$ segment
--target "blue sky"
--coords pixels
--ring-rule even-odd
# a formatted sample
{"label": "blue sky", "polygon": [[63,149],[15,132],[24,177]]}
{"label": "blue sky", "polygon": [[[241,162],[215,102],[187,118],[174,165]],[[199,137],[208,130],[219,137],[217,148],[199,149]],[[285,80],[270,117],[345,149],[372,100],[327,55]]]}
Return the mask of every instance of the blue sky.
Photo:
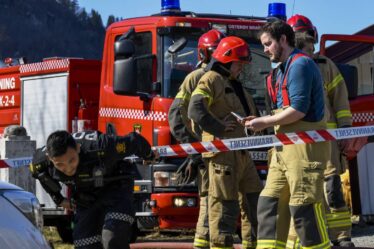
{"label": "blue sky", "polygon": [[[309,17],[317,28],[320,35],[325,33],[346,34],[352,34],[374,23],[374,0],[280,0],[276,1],[264,0],[180,0],[182,10],[206,13],[232,14],[243,15],[266,16],[267,12],[268,4],[272,2],[279,2],[287,4],[287,18],[294,14],[301,14]],[[108,16],[112,14],[117,17],[129,18],[130,17],[145,16],[160,12],[160,6],[161,0],[79,0],[79,5],[89,11],[93,9],[97,10],[101,15],[105,25]]]}

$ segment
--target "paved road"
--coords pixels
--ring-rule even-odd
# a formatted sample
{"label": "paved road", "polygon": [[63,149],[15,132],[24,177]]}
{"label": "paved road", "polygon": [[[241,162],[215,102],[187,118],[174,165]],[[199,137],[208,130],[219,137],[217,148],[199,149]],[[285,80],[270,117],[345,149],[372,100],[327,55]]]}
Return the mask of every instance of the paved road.
{"label": "paved road", "polygon": [[[192,249],[193,234],[191,231],[184,234],[176,233],[156,233],[150,234],[144,237],[140,237],[137,241],[138,242],[130,247],[133,249],[143,248],[141,249],[152,248],[169,248]],[[367,248],[374,248],[374,225],[368,225],[364,224],[354,226],[352,232],[352,239],[356,246],[356,247]],[[237,237],[235,241],[237,244],[234,248],[241,248],[239,239]],[[340,247],[333,247],[336,249]]]}
{"label": "paved road", "polygon": [[366,225],[360,226],[356,225],[353,227],[352,234],[352,241],[355,243],[356,247],[370,247],[374,248],[374,225]]}

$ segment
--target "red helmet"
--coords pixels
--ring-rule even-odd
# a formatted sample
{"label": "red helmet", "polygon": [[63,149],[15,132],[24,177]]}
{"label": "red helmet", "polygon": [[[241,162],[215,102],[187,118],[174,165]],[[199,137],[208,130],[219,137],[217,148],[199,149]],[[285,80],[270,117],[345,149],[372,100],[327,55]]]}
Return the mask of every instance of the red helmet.
{"label": "red helmet", "polygon": [[221,32],[215,29],[212,29],[205,33],[199,38],[198,45],[198,59],[201,61],[205,61],[205,62],[209,60],[212,53],[217,47],[221,39],[225,37],[225,35]]}
{"label": "red helmet", "polygon": [[232,36],[228,36],[230,37],[223,38],[219,44],[217,48],[212,55],[213,58],[217,60],[217,61],[225,64],[228,63],[236,61],[246,63],[248,63],[252,60],[251,55],[249,47],[247,43],[242,39],[238,37]]}
{"label": "red helmet", "polygon": [[302,15],[297,14],[288,19],[287,24],[288,24],[293,28],[294,32],[305,32],[314,37],[315,43],[319,42],[318,41],[318,33],[316,28],[312,23],[309,18],[306,17]]}

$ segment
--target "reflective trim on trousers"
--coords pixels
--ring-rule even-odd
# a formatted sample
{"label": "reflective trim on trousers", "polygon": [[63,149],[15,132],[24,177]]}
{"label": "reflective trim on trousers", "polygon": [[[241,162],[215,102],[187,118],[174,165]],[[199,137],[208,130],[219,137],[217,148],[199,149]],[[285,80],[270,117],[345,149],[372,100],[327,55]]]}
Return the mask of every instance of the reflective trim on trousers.
{"label": "reflective trim on trousers", "polygon": [[286,243],[282,241],[272,240],[258,240],[257,243],[257,247],[255,248],[259,249],[263,248],[265,249],[269,248],[274,249],[284,249],[286,247]]}
{"label": "reflective trim on trousers", "polygon": [[76,240],[73,241],[75,248],[77,248],[87,246],[98,243],[101,243],[102,237],[101,239],[101,235],[95,235],[93,236]]}
{"label": "reflective trim on trousers", "polygon": [[330,241],[327,241],[318,245],[312,246],[301,246],[302,249],[327,249],[331,248],[330,243]]}
{"label": "reflective trim on trousers", "polygon": [[194,242],[193,246],[195,247],[202,248],[206,248],[210,246],[210,245],[209,241],[208,241],[204,239],[194,238]]}
{"label": "reflective trim on trousers", "polygon": [[257,242],[255,241],[251,242],[253,241],[242,240],[242,248],[245,249],[249,249],[256,248],[257,244]]}
{"label": "reflective trim on trousers", "polygon": [[326,214],[327,224],[329,229],[336,228],[346,227],[350,227],[352,226],[351,219],[351,215],[349,211],[344,211],[342,212],[338,212],[330,213]]}
{"label": "reflective trim on trousers", "polygon": [[322,203],[315,203],[313,206],[313,207],[315,211],[319,229],[322,237],[322,244],[326,243],[324,242],[329,242],[329,239],[327,229],[325,222],[324,215],[322,208]]}
{"label": "reflective trim on trousers", "polygon": [[330,243],[330,241],[328,241],[318,245],[308,247],[304,247],[300,244],[300,240],[298,238],[296,241],[290,240],[287,241],[287,245],[286,248],[289,249],[327,249],[331,248]]}
{"label": "reflective trim on trousers", "polygon": [[300,249],[301,247],[300,241],[297,237],[295,240],[289,239],[288,238],[286,248],[289,249]]}
{"label": "reflective trim on trousers", "polygon": [[124,213],[114,212],[108,212],[105,217],[105,221],[110,220],[118,220],[123,221],[128,223],[133,224],[134,220],[134,218],[133,217],[129,215]]}

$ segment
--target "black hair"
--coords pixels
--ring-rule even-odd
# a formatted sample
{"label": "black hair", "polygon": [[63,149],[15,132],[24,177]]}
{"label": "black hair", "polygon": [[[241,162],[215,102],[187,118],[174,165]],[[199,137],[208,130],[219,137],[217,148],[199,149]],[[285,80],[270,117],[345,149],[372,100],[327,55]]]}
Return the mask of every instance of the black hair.
{"label": "black hair", "polygon": [[259,33],[259,39],[263,33],[269,33],[271,37],[277,41],[279,41],[282,35],[285,35],[289,46],[294,47],[295,47],[295,35],[293,30],[291,26],[286,23],[286,22],[278,20],[279,21],[270,22],[265,24],[261,29]]}
{"label": "black hair", "polygon": [[65,154],[68,148],[76,149],[76,142],[72,136],[69,132],[63,130],[59,130],[52,133],[48,136],[46,145],[48,157],[57,157],[62,155]]}

